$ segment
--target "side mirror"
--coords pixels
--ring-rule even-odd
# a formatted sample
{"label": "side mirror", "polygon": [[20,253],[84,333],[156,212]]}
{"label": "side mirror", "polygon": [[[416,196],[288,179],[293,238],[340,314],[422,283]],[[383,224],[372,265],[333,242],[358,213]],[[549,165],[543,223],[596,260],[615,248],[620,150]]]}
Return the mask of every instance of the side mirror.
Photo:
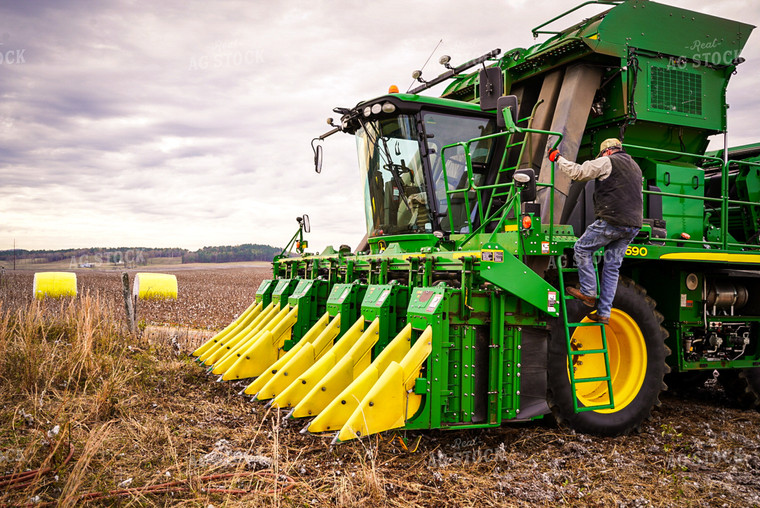
{"label": "side mirror", "polygon": [[[304,214],[302,217],[303,230],[306,234],[310,232],[310,220],[308,215]],[[317,148],[321,148],[321,145],[320,147]]]}
{"label": "side mirror", "polygon": [[316,173],[321,173],[322,168],[323,156],[323,150],[322,145],[317,145],[314,152],[314,161],[315,169]]}
{"label": "side mirror", "polygon": [[513,95],[508,96],[503,96],[498,98],[496,107],[497,111],[497,126],[500,128],[506,128],[507,126],[502,112],[507,108],[510,108],[511,112],[513,126],[516,125],[518,120],[518,106],[519,106],[517,97]]}
{"label": "side mirror", "polygon": [[504,81],[503,74],[500,68],[496,67],[490,67],[480,71],[479,76],[479,84],[480,106],[481,110],[492,110],[497,108],[497,102],[503,93]]}
{"label": "side mirror", "polygon": [[513,178],[516,187],[520,190],[520,199],[522,203],[535,201],[537,192],[537,188],[535,174],[535,170],[528,168],[524,169],[521,169],[514,171]]}

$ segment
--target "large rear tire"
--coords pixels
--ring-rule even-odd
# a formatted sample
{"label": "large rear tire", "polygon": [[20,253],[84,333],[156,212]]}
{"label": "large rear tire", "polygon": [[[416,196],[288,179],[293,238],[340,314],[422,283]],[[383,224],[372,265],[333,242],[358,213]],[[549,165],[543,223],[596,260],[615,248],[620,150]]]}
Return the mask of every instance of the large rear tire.
{"label": "large rear tire", "polygon": [[760,410],[760,368],[749,368],[738,370],[721,370],[718,379],[728,396],[736,400],[739,405],[744,408],[749,409],[755,408]]}
{"label": "large rear tire", "polygon": [[[612,383],[614,408],[575,412],[569,377],[566,336],[561,320],[553,321],[548,356],[549,405],[558,422],[581,432],[609,436],[622,435],[639,430],[642,422],[650,416],[652,407],[660,405],[659,393],[667,387],[662,380],[669,369],[664,360],[670,352],[664,342],[669,333],[660,325],[664,317],[655,310],[655,301],[646,296],[646,291],[632,281],[621,277],[613,304],[613,310],[609,325],[605,326]],[[601,406],[609,403],[609,391],[606,381],[575,383],[579,407]],[[573,356],[573,366],[576,379],[605,376],[604,357],[600,354]],[[572,328],[571,346],[578,351],[601,348],[601,334],[598,326]],[[576,300],[567,301],[569,322],[589,321],[584,317],[590,310]]]}

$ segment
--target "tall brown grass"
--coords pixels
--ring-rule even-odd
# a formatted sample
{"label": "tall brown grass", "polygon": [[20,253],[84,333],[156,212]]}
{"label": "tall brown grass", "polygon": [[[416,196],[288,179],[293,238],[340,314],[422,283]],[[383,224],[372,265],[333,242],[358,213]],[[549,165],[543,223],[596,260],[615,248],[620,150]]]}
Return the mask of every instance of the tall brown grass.
{"label": "tall brown grass", "polygon": [[117,383],[123,369],[119,364],[120,355],[129,345],[123,339],[122,326],[112,305],[103,301],[98,296],[87,293],[78,298],[55,301],[34,301],[27,308],[0,314],[0,388],[29,397],[62,389],[73,395],[104,385]]}
{"label": "tall brown grass", "polygon": [[[135,346],[136,339],[124,333],[122,321],[113,305],[95,295],[86,293],[77,298],[34,302],[12,311],[0,308],[0,390],[3,407],[13,406],[13,412],[0,412],[2,449],[15,451],[13,467],[15,472],[37,468],[55,460],[50,454],[51,446],[71,437],[70,432],[86,435],[86,446],[73,465],[72,473],[60,488],[62,505],[72,504],[73,495],[80,487],[89,464],[101,445],[109,427],[108,421],[116,416],[118,403],[126,394],[127,382],[136,374],[129,371],[124,354]],[[56,425],[61,429],[67,429],[66,436],[52,432]],[[27,491],[34,492],[43,478],[39,478]],[[0,505],[8,501],[7,496],[1,496]]]}

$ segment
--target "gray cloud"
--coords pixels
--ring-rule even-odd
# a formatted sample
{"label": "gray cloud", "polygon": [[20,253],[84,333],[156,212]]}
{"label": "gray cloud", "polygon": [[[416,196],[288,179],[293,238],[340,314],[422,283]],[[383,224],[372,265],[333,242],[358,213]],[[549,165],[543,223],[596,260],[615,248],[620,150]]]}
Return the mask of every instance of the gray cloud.
{"label": "gray cloud", "polygon": [[[168,0],[150,4],[116,1],[49,1],[4,2],[0,9],[0,51],[23,51],[24,64],[0,66],[0,215],[0,248],[8,248],[16,237],[18,245],[27,248],[135,245],[198,247],[205,245],[251,242],[283,244],[296,228],[295,216],[308,212],[313,226],[311,245],[320,250],[327,244],[356,244],[364,233],[364,214],[354,141],[347,136],[335,136],[326,143],[324,174],[313,173],[309,141],[329,129],[324,121],[334,106],[349,106],[385,92],[392,83],[406,90],[412,70],[420,67],[441,38],[443,43],[425,70],[427,77],[440,73],[436,60],[444,52],[458,63],[493,49],[532,46],[531,27],[577,3],[573,1],[526,0],[462,3],[425,1],[360,3],[338,0],[268,2],[233,1],[211,2]],[[729,86],[731,138],[741,143],[754,141],[755,92],[760,45],[752,38],[744,53],[747,60]],[[728,2],[673,0],[674,4],[731,18],[740,12],[743,20],[760,20],[760,8],[753,2],[736,0]],[[590,7],[569,22],[574,22],[601,9]]]}

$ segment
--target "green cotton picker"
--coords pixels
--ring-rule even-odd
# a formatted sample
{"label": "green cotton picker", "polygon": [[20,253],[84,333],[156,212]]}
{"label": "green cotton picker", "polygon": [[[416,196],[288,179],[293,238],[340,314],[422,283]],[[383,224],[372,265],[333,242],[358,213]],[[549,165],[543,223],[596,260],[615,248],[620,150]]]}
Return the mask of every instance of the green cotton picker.
{"label": "green cotton picker", "polygon": [[[367,235],[354,253],[347,246],[310,255],[303,237],[310,229],[305,215],[289,245],[273,262],[273,277],[258,288],[255,302],[235,321],[192,354],[223,381],[247,380],[244,393],[304,421],[304,433],[332,433],[338,443],[392,429],[471,429],[539,419],[552,413],[559,423],[581,432],[614,436],[638,430],[667,384],[696,385],[717,371],[727,393],[751,407],[760,402],[760,144],[728,148],[725,92],[730,78],[740,70],[741,52],[754,26],[644,0],[587,2],[533,29],[533,36],[548,35],[546,41],[525,49],[495,50],[456,67],[444,56],[445,73],[427,80],[415,71],[418,86],[406,94],[393,90],[351,108],[334,108],[341,118],[313,142],[316,169],[321,172],[323,139],[341,132],[356,137],[364,189]],[[642,169],[643,226],[626,251],[608,324],[588,319],[588,307],[565,292],[579,280],[572,247],[594,218],[595,181],[573,182],[545,156],[552,147],[574,162],[594,159],[607,138],[617,138]],[[543,29],[589,3],[610,8],[560,32]],[[709,136],[722,135],[724,149],[706,153]],[[446,88],[439,98],[421,94],[442,82]],[[606,257],[599,250],[594,268],[600,273]]]}

